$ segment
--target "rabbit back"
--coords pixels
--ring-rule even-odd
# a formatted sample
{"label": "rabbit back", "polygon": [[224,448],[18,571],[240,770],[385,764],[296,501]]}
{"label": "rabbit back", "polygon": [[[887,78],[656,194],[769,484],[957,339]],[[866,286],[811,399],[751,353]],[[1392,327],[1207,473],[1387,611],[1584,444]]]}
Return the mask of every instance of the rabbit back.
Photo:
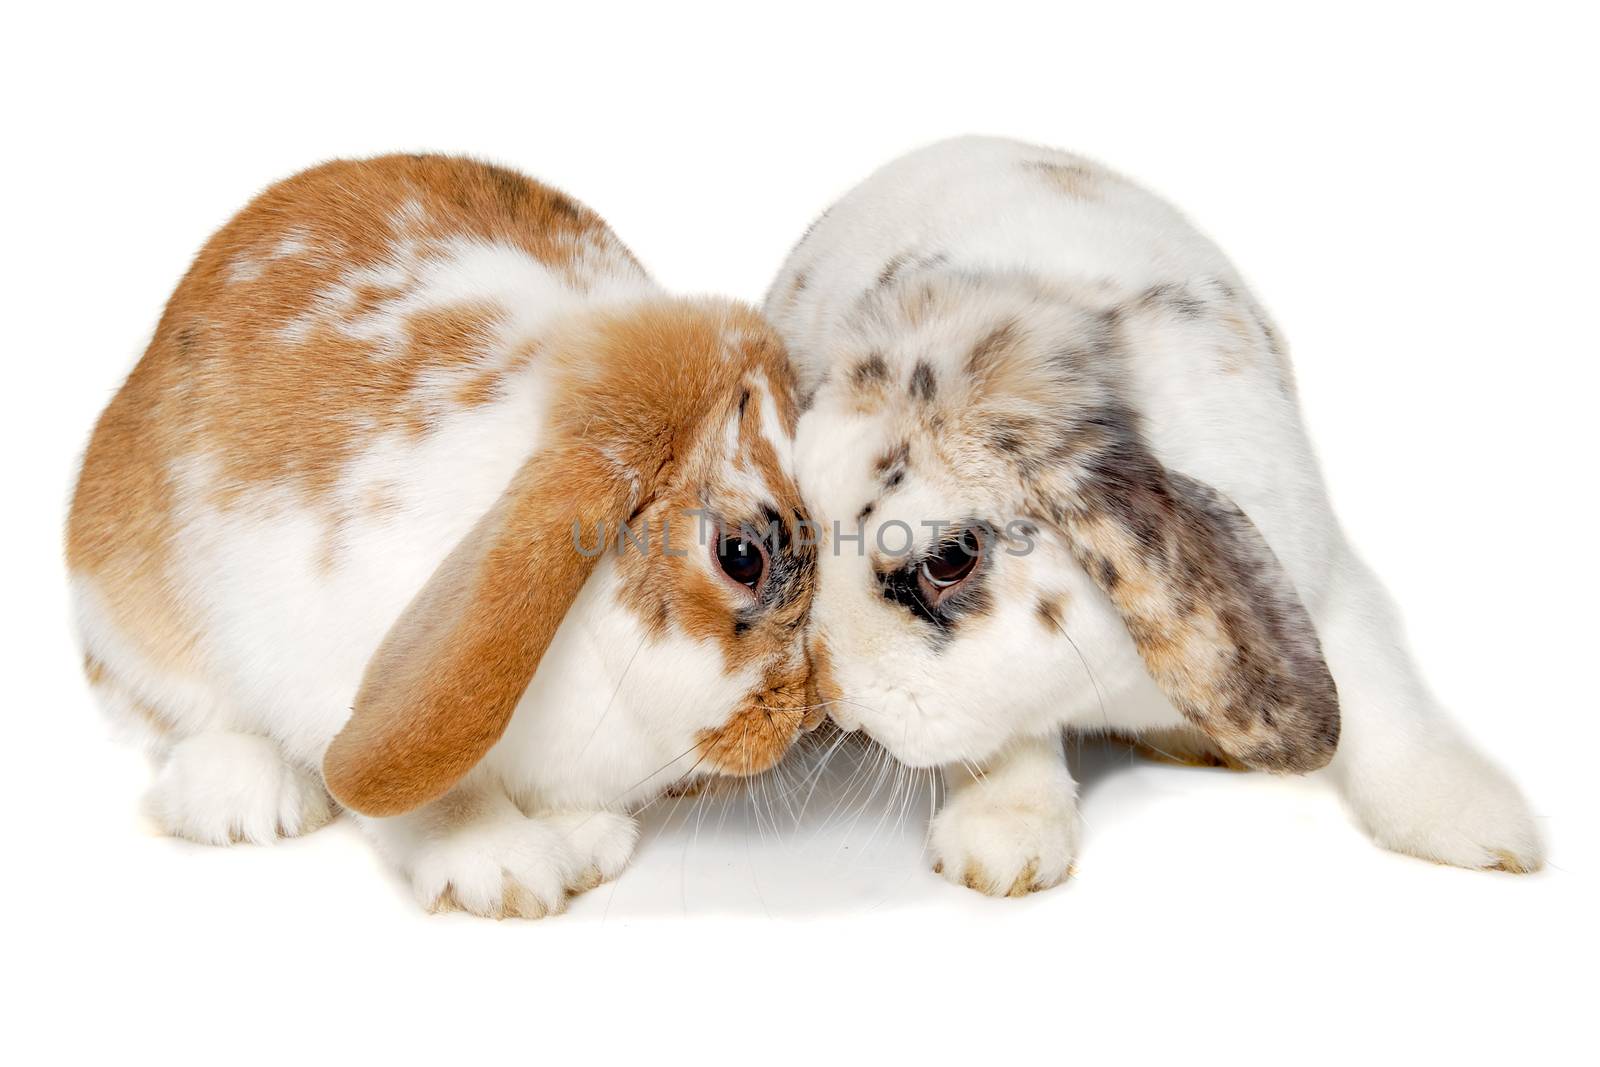
{"label": "rabbit back", "polygon": [[367,657],[406,602],[537,446],[545,395],[539,348],[551,325],[585,309],[649,298],[657,290],[629,252],[592,210],[511,170],[448,156],[391,156],[326,164],[268,188],[209,241],[173,294],[147,351],[98,422],[85,457],[68,524],[67,555],[90,679],[124,719],[158,741],[226,717],[231,725],[277,736],[290,752],[312,762],[343,718]]}

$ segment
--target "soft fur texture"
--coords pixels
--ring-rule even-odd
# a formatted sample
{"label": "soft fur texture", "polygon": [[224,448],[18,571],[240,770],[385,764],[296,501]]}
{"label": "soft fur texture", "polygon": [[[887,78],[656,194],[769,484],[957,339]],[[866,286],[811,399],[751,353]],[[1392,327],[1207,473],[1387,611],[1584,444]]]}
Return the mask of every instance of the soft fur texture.
{"label": "soft fur texture", "polygon": [[[947,878],[995,894],[1053,886],[1068,874],[1076,842],[1074,788],[1059,751],[1062,727],[1150,737],[1157,752],[1175,730],[1204,736],[1216,762],[1298,773],[1326,765],[1361,821],[1383,846],[1452,864],[1528,871],[1541,863],[1540,839],[1517,788],[1460,734],[1421,683],[1382,589],[1341,537],[1301,424],[1284,342],[1229,262],[1174,209],[1115,173],[1074,155],[1015,142],[970,137],[926,147],[884,167],[827,210],[794,250],[769,292],[766,311],[789,345],[803,399],[796,454],[802,491],[833,542],[824,546],[814,622],[818,645],[831,651],[826,690],[841,726],[862,728],[907,764],[947,766],[948,799],[932,830],[935,863]],[[951,593],[919,594],[918,566],[963,526],[985,530],[979,564]]]}
{"label": "soft fur texture", "polygon": [[[438,156],[399,156],[322,166],[269,188],[209,242],[171,300],[147,352],[101,418],[89,446],[69,519],[67,550],[89,681],[111,712],[148,735],[162,765],[147,807],[168,831],[203,842],[262,841],[315,829],[333,811],[324,783],[408,875],[422,904],[490,915],[542,915],[622,867],[637,832],[627,811],[670,785],[714,771],[749,775],[775,762],[807,720],[808,664],[801,640],[814,582],[814,551],[792,535],[803,517],[790,471],[795,405],[782,346],[757,314],[733,303],[668,299],[594,213],[569,198],[503,168]],[[754,591],[729,579],[714,557],[720,534],[775,529],[765,583]],[[648,544],[616,548],[621,522]]]}

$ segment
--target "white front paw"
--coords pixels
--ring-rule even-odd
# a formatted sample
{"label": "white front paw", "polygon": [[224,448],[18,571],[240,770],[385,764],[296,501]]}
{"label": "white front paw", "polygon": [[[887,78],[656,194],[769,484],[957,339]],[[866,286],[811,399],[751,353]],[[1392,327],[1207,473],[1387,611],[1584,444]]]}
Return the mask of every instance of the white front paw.
{"label": "white front paw", "polygon": [[564,910],[568,885],[578,873],[578,857],[559,828],[517,813],[469,822],[420,844],[406,866],[418,901],[431,911],[463,910],[475,915],[499,919],[507,917],[540,918]]}
{"label": "white front paw", "polygon": [[539,918],[563,911],[569,895],[584,892],[619,874],[631,856],[637,835],[637,823],[631,817],[610,812],[566,813],[528,817],[500,797],[447,800],[424,833],[407,848],[404,864],[419,902],[432,911],[460,910],[489,918]]}
{"label": "white front paw", "polygon": [[630,860],[638,835],[638,822],[630,816],[606,811],[544,815],[543,820],[561,833],[574,856],[576,874],[567,889],[574,894],[585,892],[618,876]]}
{"label": "white front paw", "polygon": [[950,881],[992,896],[1020,896],[1055,886],[1070,876],[1077,847],[1078,826],[1073,784],[1063,768],[1059,778],[1029,783],[974,781],[950,799],[934,821],[930,837],[935,871]]}
{"label": "white front paw", "polygon": [[1380,846],[1454,866],[1525,873],[1541,868],[1545,852],[1536,826],[1521,792],[1504,773],[1465,743],[1450,743],[1435,748],[1383,772],[1347,770],[1346,793],[1357,815]]}

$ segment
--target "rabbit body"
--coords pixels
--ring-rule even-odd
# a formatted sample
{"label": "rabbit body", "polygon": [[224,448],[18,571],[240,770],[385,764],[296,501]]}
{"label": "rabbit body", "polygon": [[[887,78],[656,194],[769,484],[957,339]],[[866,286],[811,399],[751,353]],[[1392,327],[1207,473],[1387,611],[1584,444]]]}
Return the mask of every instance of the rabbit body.
{"label": "rabbit body", "polygon": [[[1542,859],[1538,835],[1516,786],[1462,736],[1420,680],[1385,592],[1342,537],[1302,424],[1284,341],[1227,258],[1171,206],[1114,172],[1068,152],[975,136],[939,143],[889,163],[831,206],[795,248],[770,289],[765,309],[790,349],[804,408],[796,443],[801,487],[818,522],[862,523],[867,552],[825,550],[813,626],[829,651],[841,725],[863,728],[907,763],[946,766],[948,800],[933,829],[934,858],[946,877],[992,893],[1029,892],[1065,878],[1077,846],[1074,786],[1060,755],[1061,728],[1153,736],[1180,729],[1222,759],[1278,771],[1328,768],[1362,824],[1385,846],[1460,866],[1534,869]],[[918,526],[933,519],[954,530],[977,518],[997,529],[976,569],[952,592],[926,585],[913,565],[938,554],[938,535]],[[906,566],[885,554],[875,535],[893,521],[918,532]]]}
{"label": "rabbit body", "polygon": [[[803,689],[804,653],[744,590],[731,587],[676,510],[666,462],[642,451],[672,447],[671,477],[732,484],[751,508],[785,501],[790,400],[779,348],[756,314],[730,303],[670,301],[596,215],[570,198],[504,169],[452,158],[400,156],[325,165],[273,186],[215,236],[178,288],[144,357],[102,417],[89,447],[69,522],[68,563],[88,674],[104,705],[148,740],[162,763],[149,810],[171,832],[214,844],[305,833],[332,814],[321,770],[342,759],[346,802],[413,883],[422,904],[492,914],[543,914],[623,865],[635,839],[627,811],[682,778],[720,769],[746,774],[775,758],[804,715],[771,693]],[[606,534],[606,518],[672,530],[682,558],[579,554]],[[709,616],[757,616],[750,647],[717,642],[668,616],[668,606]],[[778,722],[740,762],[714,746],[758,697]],[[628,374],[683,382],[677,410],[657,412],[629,397]],[[636,583],[660,590],[650,616],[626,601]],[[329,758],[330,744],[348,724],[361,743]],[[740,427],[748,436],[739,455],[723,452]]]}

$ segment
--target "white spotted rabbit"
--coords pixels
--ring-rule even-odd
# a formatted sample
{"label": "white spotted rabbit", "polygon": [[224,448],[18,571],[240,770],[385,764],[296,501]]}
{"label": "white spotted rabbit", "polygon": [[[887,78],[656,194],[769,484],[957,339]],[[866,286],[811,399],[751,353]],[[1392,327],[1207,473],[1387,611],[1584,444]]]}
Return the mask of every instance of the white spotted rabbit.
{"label": "white spotted rabbit", "polygon": [[888,164],[831,207],[794,249],[769,292],[766,311],[790,348],[805,409],[795,443],[800,484],[816,520],[847,535],[824,548],[813,623],[840,725],[861,728],[907,764],[946,767],[947,800],[932,829],[933,858],[945,877],[995,895],[1044,889],[1069,875],[1077,841],[1075,786],[1060,752],[1062,727],[1133,734],[1155,749],[1289,773],[1324,767],[1380,845],[1454,865],[1524,871],[1541,865],[1541,840],[1517,787],[1451,723],[1418,677],[1383,589],[1342,538],[1303,430],[1283,342],[1228,261],[1173,208],[1117,174],[1074,155],[1000,139],[964,138],[933,145]]}

